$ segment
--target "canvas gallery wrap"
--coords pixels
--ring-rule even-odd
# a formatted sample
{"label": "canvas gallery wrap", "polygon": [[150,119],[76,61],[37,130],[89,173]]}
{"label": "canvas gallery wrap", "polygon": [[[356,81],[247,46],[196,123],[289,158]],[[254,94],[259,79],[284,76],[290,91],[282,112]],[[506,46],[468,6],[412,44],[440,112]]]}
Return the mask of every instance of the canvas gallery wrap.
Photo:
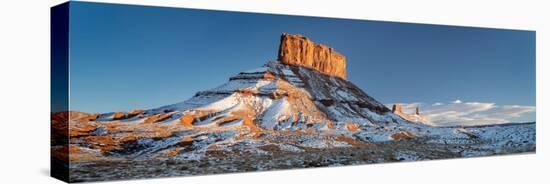
{"label": "canvas gallery wrap", "polygon": [[81,2],[69,2],[51,8],[51,175],[67,182],[81,182],[211,174],[399,162],[531,153],[536,152],[535,93],[535,31],[450,26],[221,11]]}

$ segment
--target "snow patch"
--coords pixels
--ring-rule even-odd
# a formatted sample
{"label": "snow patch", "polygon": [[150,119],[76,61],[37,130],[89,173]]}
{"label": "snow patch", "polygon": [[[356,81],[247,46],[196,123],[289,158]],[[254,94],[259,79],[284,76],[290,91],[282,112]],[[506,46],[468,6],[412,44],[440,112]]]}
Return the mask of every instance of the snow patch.
{"label": "snow patch", "polygon": [[286,98],[287,97],[285,97],[278,100],[275,100],[269,107],[264,114],[262,120],[262,127],[266,128],[271,129],[281,121],[286,120],[292,114],[290,111],[290,105]]}

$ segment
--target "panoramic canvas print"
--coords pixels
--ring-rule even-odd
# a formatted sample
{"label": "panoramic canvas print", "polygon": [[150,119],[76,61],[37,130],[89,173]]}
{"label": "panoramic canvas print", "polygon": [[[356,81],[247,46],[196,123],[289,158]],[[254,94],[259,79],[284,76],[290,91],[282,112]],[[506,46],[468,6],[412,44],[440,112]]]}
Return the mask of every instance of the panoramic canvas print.
{"label": "panoramic canvas print", "polygon": [[535,31],[450,26],[220,11],[80,2],[69,2],[51,8],[51,101],[51,158],[52,176],[68,182],[80,182],[210,174],[414,161],[530,153],[536,152],[535,55]]}

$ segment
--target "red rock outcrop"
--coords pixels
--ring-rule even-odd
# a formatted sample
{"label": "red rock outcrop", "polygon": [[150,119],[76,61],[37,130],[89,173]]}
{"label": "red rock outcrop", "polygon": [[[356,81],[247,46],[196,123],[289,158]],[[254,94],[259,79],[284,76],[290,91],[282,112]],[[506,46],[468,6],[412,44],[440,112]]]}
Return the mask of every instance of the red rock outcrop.
{"label": "red rock outcrop", "polygon": [[350,132],[354,132],[358,131],[360,126],[358,124],[351,122],[347,123],[346,126],[347,130],[352,131]]}
{"label": "red rock outcrop", "polygon": [[115,112],[113,116],[113,120],[119,120],[124,119],[125,115],[123,112]]}
{"label": "red rock outcrop", "polygon": [[127,113],[126,118],[131,118],[136,116],[146,111],[142,110],[143,109],[135,109],[137,110],[133,110]]}
{"label": "red rock outcrop", "polygon": [[298,34],[293,34],[283,33],[281,36],[278,56],[278,60],[284,64],[304,67],[313,69],[325,74],[342,78],[342,79],[346,79],[346,62],[344,56],[328,46],[314,43],[306,37]]}
{"label": "red rock outcrop", "polygon": [[402,131],[391,135],[391,138],[395,140],[406,139],[410,139],[415,137],[414,133],[407,131]]}
{"label": "red rock outcrop", "polygon": [[166,114],[161,114],[153,115],[145,119],[144,123],[148,124],[149,123],[155,123],[163,121],[169,118],[174,114],[172,113],[164,113]]}
{"label": "red rock outcrop", "polygon": [[180,118],[180,122],[182,123],[184,127],[192,127],[195,120],[195,118],[191,115],[185,115]]}

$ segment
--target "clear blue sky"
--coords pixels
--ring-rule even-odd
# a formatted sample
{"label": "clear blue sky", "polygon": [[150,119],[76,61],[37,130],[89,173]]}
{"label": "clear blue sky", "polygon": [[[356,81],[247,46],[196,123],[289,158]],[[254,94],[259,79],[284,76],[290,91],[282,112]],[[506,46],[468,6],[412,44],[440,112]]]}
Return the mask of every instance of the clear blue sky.
{"label": "clear blue sky", "polygon": [[259,67],[268,61],[276,59],[279,37],[282,32],[300,33],[317,42],[329,45],[345,55],[347,59],[348,80],[353,82],[382,103],[401,102],[419,102],[430,103],[455,100],[489,102],[505,105],[535,105],[535,31],[506,30],[368,21],[288,16],[152,7],[72,2],[70,22],[70,82],[71,108],[78,111],[93,112],[123,111],[139,108],[146,109],[187,100],[198,91],[216,87],[226,82],[230,76],[242,71]]}

